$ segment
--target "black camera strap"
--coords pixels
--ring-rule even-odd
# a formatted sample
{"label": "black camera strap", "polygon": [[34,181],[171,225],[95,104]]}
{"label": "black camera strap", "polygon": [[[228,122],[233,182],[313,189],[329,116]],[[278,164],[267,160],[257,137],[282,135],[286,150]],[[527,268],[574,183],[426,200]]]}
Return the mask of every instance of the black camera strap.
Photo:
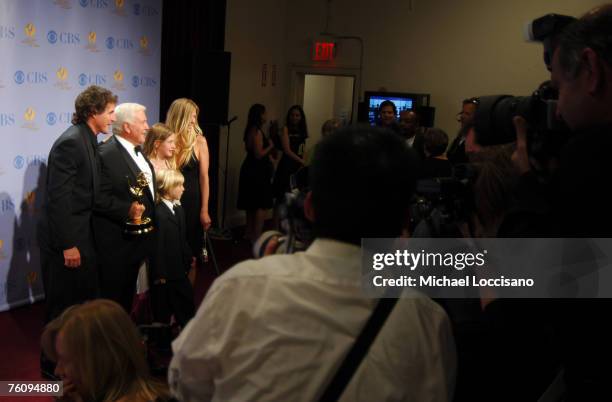
{"label": "black camera strap", "polygon": [[398,298],[381,298],[357,339],[350,350],[333,378],[320,398],[320,401],[329,402],[338,400],[349,383],[385,322],[397,302]]}

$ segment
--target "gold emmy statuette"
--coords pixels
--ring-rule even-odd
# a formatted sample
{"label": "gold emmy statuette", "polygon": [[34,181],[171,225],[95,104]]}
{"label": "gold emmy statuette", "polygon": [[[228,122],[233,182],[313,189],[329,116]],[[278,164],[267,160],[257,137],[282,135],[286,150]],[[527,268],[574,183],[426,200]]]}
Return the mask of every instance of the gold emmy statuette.
{"label": "gold emmy statuette", "polygon": [[[151,232],[154,228],[152,221],[149,217],[143,217],[136,219],[127,219],[125,226],[125,233],[133,235],[139,235]],[[128,182],[129,190],[135,201],[142,203],[144,192],[149,183],[148,179],[143,172],[138,174],[135,185],[132,185],[128,177]]]}

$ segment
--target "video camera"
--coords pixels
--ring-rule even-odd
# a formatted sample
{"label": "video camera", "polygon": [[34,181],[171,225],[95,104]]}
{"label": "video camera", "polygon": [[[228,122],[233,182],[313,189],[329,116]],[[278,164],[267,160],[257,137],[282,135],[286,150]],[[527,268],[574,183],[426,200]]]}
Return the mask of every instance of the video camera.
{"label": "video camera", "polygon": [[[521,116],[527,121],[529,128],[527,140],[530,154],[537,160],[545,160],[556,155],[571,133],[565,123],[556,118],[556,112],[558,93],[547,80],[529,96],[496,95],[479,97],[479,105],[475,113],[473,122],[477,143],[483,146],[497,145],[512,142],[517,138],[512,120],[514,116]],[[576,20],[574,17],[554,14],[549,14],[531,21],[527,27],[527,40],[544,43],[544,61],[549,69],[556,42],[558,36],[567,25]]]}
{"label": "video camera", "polygon": [[544,61],[549,71],[552,60],[553,53],[556,46],[556,41],[558,36],[567,25],[577,20],[575,17],[556,14],[551,13],[535,19],[527,24],[525,28],[525,40],[532,42],[541,42],[544,47]]}
{"label": "video camera", "polygon": [[570,130],[562,120],[557,119],[556,112],[558,93],[547,80],[532,95],[526,97],[505,95],[483,96],[479,98],[479,106],[475,113],[473,121],[476,141],[479,145],[488,146],[509,143],[515,141],[516,134],[513,122],[513,117],[518,115],[524,118],[528,124],[527,140],[529,148],[529,153],[535,160],[544,161],[552,157],[557,156],[562,146],[570,136]]}
{"label": "video camera", "polygon": [[306,218],[304,214],[304,202],[309,189],[308,182],[308,168],[302,168],[290,177],[290,191],[285,193],[283,202],[280,203],[278,208],[280,231],[276,230],[268,231],[264,232],[257,241],[253,244],[253,253],[256,258],[263,257],[269,242],[276,237],[279,244],[273,254],[290,254],[297,251],[303,251],[311,244],[313,236],[311,224]]}
{"label": "video camera", "polygon": [[462,237],[458,225],[463,222],[468,222],[469,215],[474,211],[474,204],[472,187],[478,173],[475,165],[467,164],[454,165],[451,177],[445,177],[421,180],[417,181],[415,196],[409,208],[410,224],[410,230],[412,237]]}

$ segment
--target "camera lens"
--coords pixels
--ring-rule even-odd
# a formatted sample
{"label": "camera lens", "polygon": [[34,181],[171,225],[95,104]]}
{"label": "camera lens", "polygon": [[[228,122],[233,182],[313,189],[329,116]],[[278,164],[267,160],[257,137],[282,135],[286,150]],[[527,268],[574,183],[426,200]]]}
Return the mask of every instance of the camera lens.
{"label": "camera lens", "polygon": [[474,122],[474,126],[476,137],[476,141],[483,146],[487,146],[508,143],[515,141],[516,136],[512,118],[518,114],[529,120],[531,97],[515,97],[508,95],[496,95],[494,96],[486,96],[480,97],[480,103],[478,108],[475,113]]}

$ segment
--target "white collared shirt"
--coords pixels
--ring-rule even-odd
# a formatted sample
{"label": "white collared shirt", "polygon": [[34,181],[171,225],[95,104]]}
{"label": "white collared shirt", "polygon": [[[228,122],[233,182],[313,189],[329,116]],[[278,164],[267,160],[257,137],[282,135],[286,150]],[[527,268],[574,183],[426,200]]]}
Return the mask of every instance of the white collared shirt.
{"label": "white collared shirt", "polygon": [[413,146],[415,139],[416,135],[413,135],[413,136],[407,139],[406,138],[406,143],[407,143],[409,147],[413,147]]}
{"label": "white collared shirt", "polygon": [[175,214],[174,210],[174,206],[176,205],[180,205],[180,203],[176,201],[171,201],[164,198],[161,198],[161,200],[168,208],[172,213],[173,215]]}
{"label": "white collared shirt", "polygon": [[127,140],[119,135],[114,135],[119,142],[126,150],[131,157],[137,165],[140,170],[144,173],[148,180],[151,195],[155,198],[155,193],[153,179],[153,175],[150,166],[147,162],[142,152],[136,154],[135,149],[135,145],[131,143]]}
{"label": "white collared shirt", "polygon": [[[326,239],[317,239],[307,251],[289,255],[276,255],[239,263],[216,280],[208,292],[196,315],[172,344],[174,354],[169,371],[169,384],[174,395],[181,401],[317,401],[375,308],[376,300],[366,297],[361,282],[361,250],[357,246]],[[451,400],[454,386],[456,358],[450,322],[444,310],[425,295],[417,294],[412,297],[400,299],[341,397],[341,401],[371,401],[404,400],[446,402]]]}

